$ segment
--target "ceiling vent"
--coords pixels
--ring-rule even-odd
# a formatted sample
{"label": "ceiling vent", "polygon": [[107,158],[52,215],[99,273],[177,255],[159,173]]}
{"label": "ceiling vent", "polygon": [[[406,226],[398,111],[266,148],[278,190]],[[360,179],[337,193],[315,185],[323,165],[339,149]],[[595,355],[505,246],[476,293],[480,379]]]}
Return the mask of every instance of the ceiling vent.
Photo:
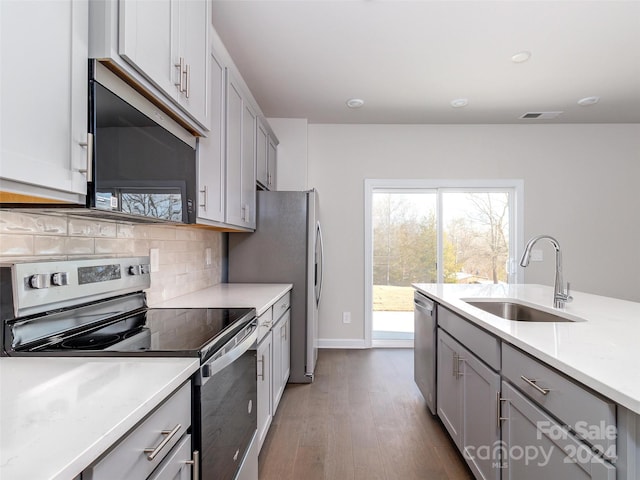
{"label": "ceiling vent", "polygon": [[528,112],[519,117],[521,119],[537,119],[541,120],[558,118],[557,117],[564,112],[561,111],[555,111],[551,112]]}

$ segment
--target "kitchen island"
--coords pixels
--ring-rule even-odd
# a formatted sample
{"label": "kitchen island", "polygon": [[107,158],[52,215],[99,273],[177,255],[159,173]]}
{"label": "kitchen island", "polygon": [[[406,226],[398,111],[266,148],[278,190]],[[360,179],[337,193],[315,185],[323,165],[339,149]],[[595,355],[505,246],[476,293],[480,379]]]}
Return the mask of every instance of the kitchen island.
{"label": "kitchen island", "polygon": [[[573,448],[591,455],[586,461],[573,463],[591,478],[640,479],[640,448],[640,350],[637,345],[640,334],[640,304],[578,292],[572,292],[574,299],[562,309],[552,309],[553,288],[540,285],[484,285],[414,284],[415,290],[437,303],[438,344],[437,413],[476,476],[500,477],[500,470],[510,469],[511,478],[517,478],[519,465],[506,456],[497,464],[495,458],[483,465],[477,454],[475,458],[468,453],[482,443],[502,442],[507,447],[515,445],[543,449],[543,444],[536,444],[546,432],[539,429],[550,421],[563,435],[540,440],[567,452],[569,447],[561,442],[575,442]],[[532,322],[507,320],[466,303],[474,301],[510,301],[560,315],[574,321],[554,322]],[[557,470],[548,465],[544,471],[552,478],[583,478],[566,472],[567,456],[562,456],[556,463]],[[598,438],[592,440],[579,429],[586,424]],[[493,418],[481,426],[477,418]],[[461,405],[459,412],[453,405],[460,397]],[[467,383],[477,389],[473,392],[465,390]],[[527,425],[533,427],[528,431],[517,431]]]}

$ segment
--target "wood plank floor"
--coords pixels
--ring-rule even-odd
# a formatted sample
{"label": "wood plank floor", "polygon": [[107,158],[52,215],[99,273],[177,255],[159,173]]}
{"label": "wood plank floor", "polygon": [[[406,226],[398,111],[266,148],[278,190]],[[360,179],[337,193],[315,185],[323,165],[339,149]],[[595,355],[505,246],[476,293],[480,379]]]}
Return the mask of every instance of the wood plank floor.
{"label": "wood plank floor", "polygon": [[425,402],[413,381],[413,349],[320,350],[314,383],[302,385],[289,384],[286,389],[259,457],[260,480],[449,480],[472,479],[472,476],[441,425],[428,411]]}

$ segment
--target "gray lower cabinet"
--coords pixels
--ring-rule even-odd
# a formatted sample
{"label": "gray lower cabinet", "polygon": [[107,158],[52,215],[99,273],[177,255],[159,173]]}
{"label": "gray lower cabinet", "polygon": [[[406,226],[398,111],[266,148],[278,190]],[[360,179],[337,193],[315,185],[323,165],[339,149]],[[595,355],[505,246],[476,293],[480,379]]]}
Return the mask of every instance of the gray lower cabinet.
{"label": "gray lower cabinet", "polygon": [[477,479],[488,480],[500,480],[500,463],[490,454],[500,446],[500,433],[498,425],[498,413],[497,402],[500,390],[500,376],[444,331],[438,329],[438,414]]}
{"label": "gray lower cabinet", "polygon": [[132,430],[98,461],[82,473],[82,480],[111,480],[116,479],[139,480],[186,480],[191,478],[193,462],[197,460],[197,455],[191,449],[191,435],[187,433],[191,424],[191,383],[187,382],[152,412],[148,415],[146,419]]}
{"label": "gray lower cabinet", "polygon": [[257,350],[257,430],[258,450],[262,447],[272,421],[272,356],[273,350],[272,333],[270,330],[262,339],[259,344]]}
{"label": "gray lower cabinet", "polygon": [[502,437],[504,454],[502,463],[502,480],[537,480],[542,479],[581,480],[585,479],[600,480],[614,480],[616,476],[616,468],[598,456],[564,427],[558,423],[507,382],[502,382]]}

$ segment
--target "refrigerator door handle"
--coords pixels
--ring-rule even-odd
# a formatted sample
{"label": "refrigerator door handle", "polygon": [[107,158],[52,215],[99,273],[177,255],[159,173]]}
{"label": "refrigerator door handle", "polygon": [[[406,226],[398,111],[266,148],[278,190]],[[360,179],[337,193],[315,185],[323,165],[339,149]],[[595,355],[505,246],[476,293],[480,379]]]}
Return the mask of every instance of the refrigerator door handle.
{"label": "refrigerator door handle", "polygon": [[317,286],[316,295],[316,306],[319,306],[319,302],[321,297],[323,283],[324,271],[324,251],[322,233],[319,221],[316,225],[316,242],[320,247],[320,278],[318,281],[317,274],[318,264],[318,259],[316,259],[316,282]]}

